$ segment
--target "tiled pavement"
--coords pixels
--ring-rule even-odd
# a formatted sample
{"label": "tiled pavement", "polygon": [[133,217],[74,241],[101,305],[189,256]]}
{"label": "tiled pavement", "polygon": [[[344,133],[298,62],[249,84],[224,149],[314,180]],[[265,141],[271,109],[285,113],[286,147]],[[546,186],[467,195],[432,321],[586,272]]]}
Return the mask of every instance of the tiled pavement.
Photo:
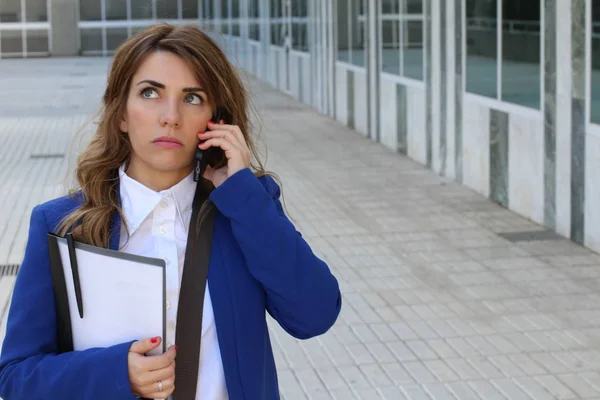
{"label": "tiled pavement", "polygon": [[[340,281],[345,300],[338,324],[321,338],[300,342],[288,336],[273,322],[271,326],[284,399],[538,399],[600,399],[600,256],[562,239],[510,242],[497,234],[542,229],[460,186],[436,176],[408,159],[391,152],[251,79],[252,94],[263,123],[262,140],[268,143],[268,167],[282,177],[286,207],[298,227],[320,256],[327,260]],[[95,58],[0,61],[0,263],[19,263],[23,255],[31,207],[64,192],[63,181],[78,147],[70,147],[75,133],[97,108],[106,74],[107,59]],[[0,311],[5,315],[14,277],[0,278]]]}

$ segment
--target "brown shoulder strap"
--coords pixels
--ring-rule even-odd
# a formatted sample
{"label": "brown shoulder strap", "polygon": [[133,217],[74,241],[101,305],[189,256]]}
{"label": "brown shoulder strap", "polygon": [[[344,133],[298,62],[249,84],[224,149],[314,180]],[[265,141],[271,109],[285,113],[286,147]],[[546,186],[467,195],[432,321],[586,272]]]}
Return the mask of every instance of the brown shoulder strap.
{"label": "brown shoulder strap", "polygon": [[196,397],[202,329],[203,309],[205,292],[208,274],[215,214],[215,207],[209,207],[199,227],[197,225],[200,206],[206,197],[199,188],[197,191],[190,224],[178,304],[176,332],[176,343],[178,347],[175,376],[175,390],[172,397],[176,400],[194,400]]}

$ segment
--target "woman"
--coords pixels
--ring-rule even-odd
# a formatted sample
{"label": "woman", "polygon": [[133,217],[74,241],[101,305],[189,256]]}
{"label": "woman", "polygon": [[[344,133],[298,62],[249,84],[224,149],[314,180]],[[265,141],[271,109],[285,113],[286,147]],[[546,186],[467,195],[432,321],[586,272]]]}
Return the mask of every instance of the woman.
{"label": "woman", "polygon": [[[5,400],[63,399],[110,400],[145,398],[167,398],[173,393],[176,399],[279,399],[275,365],[265,319],[265,309],[290,335],[304,340],[324,333],[335,323],[342,303],[338,284],[325,263],[317,258],[281,210],[279,185],[261,168],[249,131],[246,94],[238,76],[222,52],[210,38],[195,28],[154,25],[122,44],[114,56],[103,101],[104,105],[96,134],[78,160],[77,175],[80,191],[34,207],[25,255],[14,290],[0,362],[0,396]],[[48,254],[47,232],[65,235],[70,231],[78,241],[141,255],[165,259],[167,266],[167,335],[163,338],[144,338],[110,347],[59,353],[57,343],[57,322]],[[177,307],[190,306],[188,299],[179,299],[181,284],[187,282],[184,269],[187,245],[196,233],[194,227],[214,215],[208,277],[202,308],[191,305],[202,321],[200,353],[181,347],[177,340],[188,331],[179,327]],[[195,180],[196,153],[209,154],[209,148],[216,160],[202,171],[198,184]],[[169,346],[162,355],[145,356],[166,340]],[[219,121],[210,121],[218,110],[225,117]]]}

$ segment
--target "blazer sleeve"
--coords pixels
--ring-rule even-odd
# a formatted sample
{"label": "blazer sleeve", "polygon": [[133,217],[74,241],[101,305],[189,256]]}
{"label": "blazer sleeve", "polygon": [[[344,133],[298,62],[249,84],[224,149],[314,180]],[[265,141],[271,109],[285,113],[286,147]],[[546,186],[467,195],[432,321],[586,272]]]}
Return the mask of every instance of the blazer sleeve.
{"label": "blazer sleeve", "polygon": [[223,215],[230,221],[233,233],[243,253],[250,272],[265,288],[267,299],[267,310],[289,334],[300,339],[305,339],[325,333],[335,323],[341,308],[341,295],[338,283],[325,262],[314,255],[312,250],[284,213],[279,199],[280,188],[271,177],[258,178],[247,168],[234,174],[211,193],[211,199]]}
{"label": "blazer sleeve", "polygon": [[57,354],[57,325],[47,239],[48,229],[41,206],[36,206],[32,212],[30,220],[29,236],[23,261],[14,288],[0,360],[0,395],[4,400],[67,399],[81,399],[96,400],[113,399],[124,400],[135,399],[130,387],[128,373],[128,353],[131,343],[125,343],[107,348],[98,348],[81,351]]}

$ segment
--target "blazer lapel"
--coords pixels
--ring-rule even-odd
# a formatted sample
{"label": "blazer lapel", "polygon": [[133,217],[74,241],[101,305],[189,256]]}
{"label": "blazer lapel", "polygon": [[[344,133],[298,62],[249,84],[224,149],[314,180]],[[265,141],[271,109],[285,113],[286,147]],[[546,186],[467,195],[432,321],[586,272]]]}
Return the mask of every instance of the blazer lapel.
{"label": "blazer lapel", "polygon": [[[119,249],[120,239],[121,223],[121,219],[118,212],[113,212],[113,215],[111,216],[110,229],[111,235],[110,233],[109,249],[117,251]],[[116,187],[117,193],[117,197],[119,206],[121,205],[120,186],[120,182],[117,182]]]}
{"label": "blazer lapel", "polygon": [[121,219],[116,211],[111,218],[111,232],[109,245],[109,249],[117,251],[119,248],[120,239]]}

